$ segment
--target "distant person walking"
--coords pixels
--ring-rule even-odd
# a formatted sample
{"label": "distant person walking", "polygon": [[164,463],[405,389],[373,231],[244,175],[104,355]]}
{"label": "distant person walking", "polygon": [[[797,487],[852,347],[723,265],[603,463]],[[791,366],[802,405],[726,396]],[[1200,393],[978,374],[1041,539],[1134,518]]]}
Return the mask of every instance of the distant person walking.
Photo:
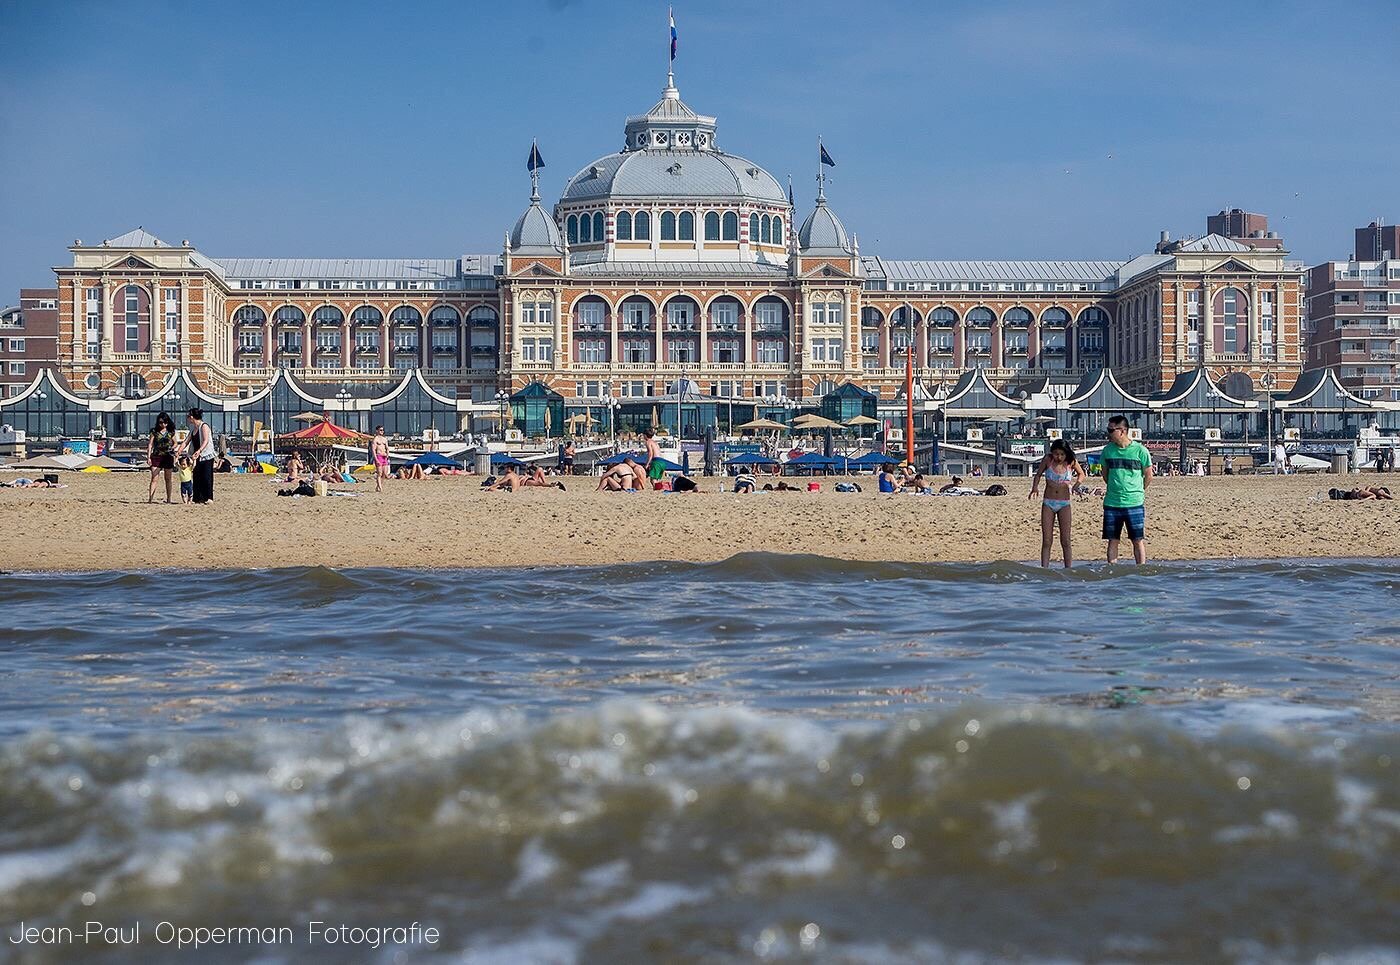
{"label": "distant person walking", "polygon": [[1058,521],[1064,569],[1072,568],[1072,552],[1071,545],[1073,485],[1082,484],[1087,477],[1068,443],[1061,439],[1052,442],[1033,479],[1029,498],[1034,499],[1039,493],[1040,478],[1045,478],[1045,491],[1041,511],[1042,542],[1041,547],[1041,567],[1049,567],[1055,526]]}
{"label": "distant person walking", "polygon": [[147,456],[150,473],[148,503],[153,503],[157,485],[158,475],[163,471],[164,475],[167,503],[173,503],[173,472],[175,465],[175,452],[176,446],[174,422],[169,413],[162,410],[157,416],[155,424],[148,437]]}
{"label": "distant person walking", "polygon": [[1273,466],[1275,474],[1284,474],[1288,472],[1291,466],[1291,461],[1286,449],[1285,445],[1282,441],[1278,441],[1274,446],[1273,457]]}
{"label": "distant person walking", "polygon": [[204,504],[213,500],[214,461],[217,455],[210,427],[203,419],[203,412],[198,406],[188,409],[187,420],[189,435],[185,442],[184,451],[194,460],[191,501],[195,504]]}
{"label": "distant person walking", "polygon": [[375,468],[376,492],[382,492],[383,482],[389,475],[388,440],[384,433],[384,426],[375,426],[375,435],[372,440],[370,450],[371,457]]}
{"label": "distant person walking", "polygon": [[1126,527],[1131,541],[1135,563],[1142,564],[1146,561],[1145,538],[1145,491],[1152,478],[1152,460],[1145,447],[1130,438],[1126,416],[1116,415],[1109,419],[1108,442],[1101,452],[1100,458],[1105,484],[1103,511],[1103,537],[1107,542],[1107,561],[1111,564],[1117,561],[1121,531]]}

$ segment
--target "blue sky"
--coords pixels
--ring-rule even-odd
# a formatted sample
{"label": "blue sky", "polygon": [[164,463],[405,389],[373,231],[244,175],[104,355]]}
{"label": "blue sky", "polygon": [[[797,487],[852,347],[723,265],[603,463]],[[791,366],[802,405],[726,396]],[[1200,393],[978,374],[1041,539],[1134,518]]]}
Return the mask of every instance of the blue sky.
{"label": "blue sky", "polygon": [[[866,252],[905,258],[1126,258],[1151,248],[1160,229],[1200,235],[1206,214],[1229,204],[1268,214],[1297,258],[1311,262],[1349,255],[1352,228],[1376,218],[1400,219],[1394,167],[1400,148],[1394,93],[1400,86],[1400,4],[1385,0],[1328,7],[1317,3],[981,3],[679,0],[677,83],[690,106],[719,117],[719,145],[795,182],[801,216],[811,205],[818,133],[837,161],[828,198]],[[0,28],[7,57],[0,78],[0,303],[12,303],[20,286],[47,285],[74,237],[97,242],[140,224],[172,243],[187,238],[213,256],[419,257],[495,251],[529,196],[524,162],[534,136],[546,160],[542,190],[552,200],[572,173],[621,146],[623,118],[651,106],[665,81],[666,4],[593,0],[520,0],[516,3],[422,2],[0,0]]]}

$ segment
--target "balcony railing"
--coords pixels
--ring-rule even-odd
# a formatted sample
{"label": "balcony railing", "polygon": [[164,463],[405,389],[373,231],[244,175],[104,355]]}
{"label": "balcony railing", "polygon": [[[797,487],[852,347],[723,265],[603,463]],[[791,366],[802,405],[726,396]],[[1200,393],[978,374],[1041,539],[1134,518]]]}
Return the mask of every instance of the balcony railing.
{"label": "balcony railing", "polygon": [[576,320],[575,325],[575,332],[582,332],[601,333],[606,331],[606,325],[602,322]]}
{"label": "balcony railing", "polygon": [[665,332],[670,333],[689,333],[698,332],[698,326],[693,322],[674,322],[668,321],[665,325]]}

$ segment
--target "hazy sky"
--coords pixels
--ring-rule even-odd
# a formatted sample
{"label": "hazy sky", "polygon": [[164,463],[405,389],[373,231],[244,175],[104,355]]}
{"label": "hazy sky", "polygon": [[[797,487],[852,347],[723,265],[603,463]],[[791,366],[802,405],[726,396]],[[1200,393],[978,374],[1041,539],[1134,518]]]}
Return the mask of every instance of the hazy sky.
{"label": "hazy sky", "polygon": [[[1400,2],[1171,3],[885,2],[678,0],[677,84],[690,106],[719,118],[719,145],[795,181],[800,218],[811,208],[818,133],[838,163],[827,196],[865,252],[903,258],[1125,258],[1152,248],[1159,230],[1200,235],[1206,214],[1228,205],[1266,213],[1297,258],[1311,262],[1349,255],[1352,228],[1378,218],[1400,219],[1400,108]],[[624,117],[650,107],[664,84],[667,36],[665,3],[520,0],[516,2],[240,2],[0,0],[0,304],[14,303],[18,287],[48,285],[74,237],[95,242],[141,225],[173,244],[187,237],[209,256],[436,257],[495,251],[529,197],[525,160],[534,136],[546,161],[542,189],[551,201],[571,174],[621,145]]]}

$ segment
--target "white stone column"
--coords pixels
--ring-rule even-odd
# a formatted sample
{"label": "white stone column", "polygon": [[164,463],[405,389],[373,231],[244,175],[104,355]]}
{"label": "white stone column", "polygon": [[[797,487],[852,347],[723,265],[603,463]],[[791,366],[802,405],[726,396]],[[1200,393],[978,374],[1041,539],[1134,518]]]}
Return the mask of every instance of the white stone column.
{"label": "white stone column", "polygon": [[1175,285],[1175,329],[1176,337],[1175,362],[1179,367],[1185,359],[1186,347],[1185,296],[1183,286],[1179,280]]}
{"label": "white stone column", "polygon": [[112,304],[114,293],[109,279],[103,278],[100,283],[101,291],[102,333],[99,354],[104,359],[114,351],[113,315]]}
{"label": "white stone column", "polygon": [[[189,306],[190,302],[189,291],[190,281],[186,278],[181,278],[179,288],[179,298],[178,359],[182,366],[187,363],[190,358],[189,339]],[[210,331],[211,327],[207,309],[207,301],[210,293],[206,292],[206,317],[204,327],[206,334],[206,352],[208,341],[207,335]],[[227,343],[227,339],[223,339],[223,343]]]}
{"label": "white stone column", "polygon": [[698,349],[698,365],[702,369],[710,364],[709,337],[709,316],[708,305],[702,305],[697,297],[698,333],[699,338]]}
{"label": "white stone column", "polygon": [[1257,284],[1251,281],[1248,286],[1248,294],[1249,316],[1247,329],[1248,333],[1248,358],[1252,361],[1257,361],[1260,356],[1259,348],[1260,312],[1258,301],[1258,289]]}
{"label": "white stone column", "polygon": [[1201,339],[1200,364],[1207,364],[1214,361],[1213,326],[1213,293],[1210,286],[1207,282],[1202,286]]}

